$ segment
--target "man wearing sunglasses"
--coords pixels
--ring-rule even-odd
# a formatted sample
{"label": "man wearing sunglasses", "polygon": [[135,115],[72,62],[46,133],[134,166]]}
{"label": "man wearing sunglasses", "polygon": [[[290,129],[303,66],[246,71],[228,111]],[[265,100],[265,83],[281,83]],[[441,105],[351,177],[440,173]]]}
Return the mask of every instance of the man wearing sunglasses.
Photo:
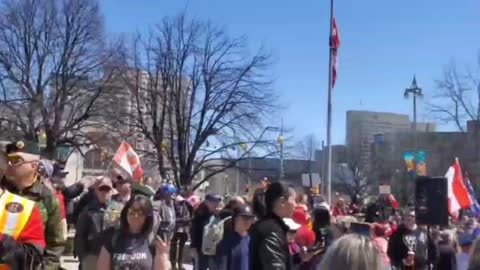
{"label": "man wearing sunglasses", "polygon": [[96,262],[100,252],[107,230],[114,229],[120,218],[121,205],[111,200],[113,187],[110,177],[102,176],[97,178],[93,186],[93,198],[81,213],[77,221],[74,245],[75,254],[79,257],[81,264],[81,269],[95,269]]}
{"label": "man wearing sunglasses", "polygon": [[60,203],[56,195],[41,181],[41,177],[39,172],[40,156],[25,152],[25,148],[23,142],[16,142],[6,146],[7,162],[6,172],[0,184],[0,187],[14,194],[19,195],[35,202],[40,210],[44,227],[44,234],[46,245],[44,256],[44,261],[47,270],[55,270],[60,269],[60,259],[67,241],[62,226],[62,219]]}
{"label": "man wearing sunglasses", "polygon": [[[31,270],[35,269],[42,264],[43,260],[42,256],[45,245],[44,232],[44,227],[39,208],[35,206],[35,202],[11,193],[1,188],[0,189],[0,269],[27,269]],[[0,151],[0,179],[2,179],[8,167],[5,153]],[[28,267],[28,265],[33,266],[35,267]]]}

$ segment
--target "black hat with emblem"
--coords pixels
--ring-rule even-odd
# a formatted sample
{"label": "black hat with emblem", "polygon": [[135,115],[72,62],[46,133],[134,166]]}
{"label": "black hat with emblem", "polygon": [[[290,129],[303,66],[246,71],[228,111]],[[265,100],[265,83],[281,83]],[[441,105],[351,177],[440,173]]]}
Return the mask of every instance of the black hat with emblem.
{"label": "black hat with emblem", "polygon": [[25,143],[22,141],[16,141],[11,143],[10,143],[5,146],[5,150],[6,154],[9,154],[17,152],[23,152],[25,149]]}

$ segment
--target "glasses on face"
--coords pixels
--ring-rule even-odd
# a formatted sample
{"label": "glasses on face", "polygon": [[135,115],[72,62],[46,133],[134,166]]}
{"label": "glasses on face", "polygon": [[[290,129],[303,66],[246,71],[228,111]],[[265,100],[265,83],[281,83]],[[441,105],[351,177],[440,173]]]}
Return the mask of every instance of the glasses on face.
{"label": "glasses on face", "polygon": [[247,222],[250,221],[254,221],[255,217],[251,216],[240,216],[242,220]]}
{"label": "glasses on face", "polygon": [[8,162],[11,166],[20,164],[24,162],[24,159],[22,157],[18,156],[14,156],[16,155],[12,156],[8,156],[7,159]]}
{"label": "glasses on face", "polygon": [[128,209],[128,213],[127,211],[128,216],[131,216],[136,218],[145,216],[144,212],[140,209],[137,209],[132,208]]}
{"label": "glasses on face", "polygon": [[111,188],[107,186],[102,186],[97,189],[101,192],[110,192]]}

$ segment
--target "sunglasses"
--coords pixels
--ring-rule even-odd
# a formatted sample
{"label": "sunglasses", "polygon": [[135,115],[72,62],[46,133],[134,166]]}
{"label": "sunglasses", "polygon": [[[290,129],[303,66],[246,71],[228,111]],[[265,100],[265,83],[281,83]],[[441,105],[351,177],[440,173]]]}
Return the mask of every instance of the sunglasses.
{"label": "sunglasses", "polygon": [[7,157],[7,162],[8,160],[9,165],[17,165],[24,162],[24,159],[22,157],[14,155],[12,155]]}
{"label": "sunglasses", "polygon": [[107,192],[111,191],[111,188],[107,186],[101,186],[97,189],[101,192]]}
{"label": "sunglasses", "polygon": [[128,216],[137,217],[141,217],[145,216],[144,212],[140,209],[135,209],[132,208],[128,209],[128,213],[127,211]]}

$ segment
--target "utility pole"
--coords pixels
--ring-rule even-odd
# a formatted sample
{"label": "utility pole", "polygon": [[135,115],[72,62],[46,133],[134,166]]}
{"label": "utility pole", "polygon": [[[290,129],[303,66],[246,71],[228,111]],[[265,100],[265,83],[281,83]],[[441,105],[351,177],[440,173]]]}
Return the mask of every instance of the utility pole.
{"label": "utility pole", "polygon": [[414,135],[414,150],[416,151],[418,146],[417,131],[417,97],[423,97],[423,94],[422,89],[417,86],[416,78],[414,74],[414,76],[410,88],[405,89],[404,94],[404,98],[408,98],[410,94],[413,96],[413,124],[412,128]]}

